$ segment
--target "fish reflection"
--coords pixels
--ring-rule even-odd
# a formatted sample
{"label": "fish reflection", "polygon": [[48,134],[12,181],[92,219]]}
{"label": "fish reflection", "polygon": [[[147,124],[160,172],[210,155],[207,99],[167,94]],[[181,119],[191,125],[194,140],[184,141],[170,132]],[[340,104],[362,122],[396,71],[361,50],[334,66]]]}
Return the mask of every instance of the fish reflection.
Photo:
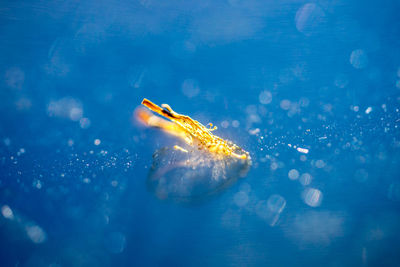
{"label": "fish reflection", "polygon": [[169,120],[156,116],[144,109],[138,109],[136,113],[136,118],[148,126],[158,128],[183,140],[186,145],[183,147],[176,145],[172,147],[163,148],[155,152],[153,156],[153,163],[149,173],[147,182],[150,189],[159,199],[172,199],[182,201],[191,201],[218,192],[233,183],[240,177],[244,177],[247,173],[251,165],[251,159],[249,153],[238,146],[211,133],[218,128],[210,124],[207,127],[187,116],[179,114],[172,110],[170,106],[164,104],[160,107],[145,98],[141,103],[146,107]]}

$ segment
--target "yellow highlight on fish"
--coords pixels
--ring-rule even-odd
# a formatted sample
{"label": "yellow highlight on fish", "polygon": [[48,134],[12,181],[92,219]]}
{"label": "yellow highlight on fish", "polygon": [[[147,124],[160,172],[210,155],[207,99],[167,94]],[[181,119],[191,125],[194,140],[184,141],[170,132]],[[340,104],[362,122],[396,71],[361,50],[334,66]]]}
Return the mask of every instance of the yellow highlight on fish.
{"label": "yellow highlight on fish", "polygon": [[[138,119],[147,125],[150,126],[159,128],[168,133],[183,139],[188,145],[193,147],[197,146],[198,149],[203,150],[207,150],[218,158],[219,157],[231,156],[240,159],[250,159],[249,153],[245,151],[238,146],[211,133],[218,128],[210,123],[207,128],[199,122],[193,119],[188,116],[176,113],[168,104],[162,104],[161,107],[155,104],[148,99],[144,98],[142,102],[143,105],[152,111],[168,119],[166,120],[150,113],[143,109],[138,110],[136,114]],[[185,149],[179,147],[181,151]]]}

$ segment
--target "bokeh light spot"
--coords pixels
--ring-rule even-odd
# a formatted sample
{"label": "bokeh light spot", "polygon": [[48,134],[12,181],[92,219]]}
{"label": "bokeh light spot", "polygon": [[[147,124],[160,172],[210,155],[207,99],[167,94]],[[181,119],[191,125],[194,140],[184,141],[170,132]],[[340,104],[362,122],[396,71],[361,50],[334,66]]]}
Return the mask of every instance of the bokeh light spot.
{"label": "bokeh light spot", "polygon": [[361,69],[365,68],[368,64],[368,58],[365,51],[361,49],[353,50],[350,56],[350,62],[353,67],[357,69]]}
{"label": "bokeh light spot", "polygon": [[317,207],[321,205],[323,195],[321,191],[317,189],[313,188],[308,188],[303,191],[303,199],[306,204],[312,207]]}

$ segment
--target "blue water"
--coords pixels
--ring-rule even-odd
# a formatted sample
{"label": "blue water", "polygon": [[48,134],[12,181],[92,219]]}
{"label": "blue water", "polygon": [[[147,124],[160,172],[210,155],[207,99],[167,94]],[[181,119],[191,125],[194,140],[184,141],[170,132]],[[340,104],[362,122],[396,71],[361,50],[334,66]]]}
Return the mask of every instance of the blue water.
{"label": "blue water", "polygon": [[[279,1],[243,0],[211,1],[28,1],[1,1],[0,8],[0,266],[335,266],[400,266],[400,23],[398,17],[400,1],[362,1],[358,0],[316,1],[287,0]],[[178,140],[154,129],[144,128],[133,116],[144,96],[158,104],[167,103],[177,112],[189,115],[204,124],[211,122],[219,127],[215,133],[234,142],[250,153],[253,165],[246,177],[213,195],[196,202],[183,202],[158,198],[146,185],[154,151],[177,144]]]}

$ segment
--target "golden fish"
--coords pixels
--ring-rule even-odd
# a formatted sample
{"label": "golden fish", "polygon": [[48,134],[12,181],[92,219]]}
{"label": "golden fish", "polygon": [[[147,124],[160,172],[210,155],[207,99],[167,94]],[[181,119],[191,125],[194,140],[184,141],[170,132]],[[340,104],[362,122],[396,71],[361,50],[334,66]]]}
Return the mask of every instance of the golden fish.
{"label": "golden fish", "polygon": [[187,116],[179,114],[172,110],[170,106],[166,104],[159,106],[144,98],[142,104],[152,111],[160,115],[164,118],[155,115],[143,108],[137,110],[135,114],[136,118],[148,126],[158,128],[183,140],[186,144],[185,148],[176,145],[171,148],[165,147],[158,150],[153,154],[153,163],[149,171],[147,182],[148,188],[160,199],[171,199],[181,202],[196,201],[219,192],[233,183],[239,178],[246,176],[251,164],[250,154],[231,142],[214,135],[211,133],[218,128],[209,124],[207,127]]}
{"label": "golden fish", "polygon": [[[168,104],[162,104],[161,107],[157,105],[145,98],[142,102],[142,104],[152,111],[170,120],[169,121],[156,116],[142,109],[137,111],[137,118],[147,125],[150,126],[159,128],[168,133],[183,139],[189,146],[193,147],[197,146],[198,150],[206,150],[218,158],[229,156],[239,159],[244,159],[242,160],[250,159],[249,153],[245,151],[238,146],[211,133],[218,128],[210,123],[208,128],[197,121],[188,116],[176,113]],[[179,149],[183,151],[186,150],[175,145],[175,149]]]}

